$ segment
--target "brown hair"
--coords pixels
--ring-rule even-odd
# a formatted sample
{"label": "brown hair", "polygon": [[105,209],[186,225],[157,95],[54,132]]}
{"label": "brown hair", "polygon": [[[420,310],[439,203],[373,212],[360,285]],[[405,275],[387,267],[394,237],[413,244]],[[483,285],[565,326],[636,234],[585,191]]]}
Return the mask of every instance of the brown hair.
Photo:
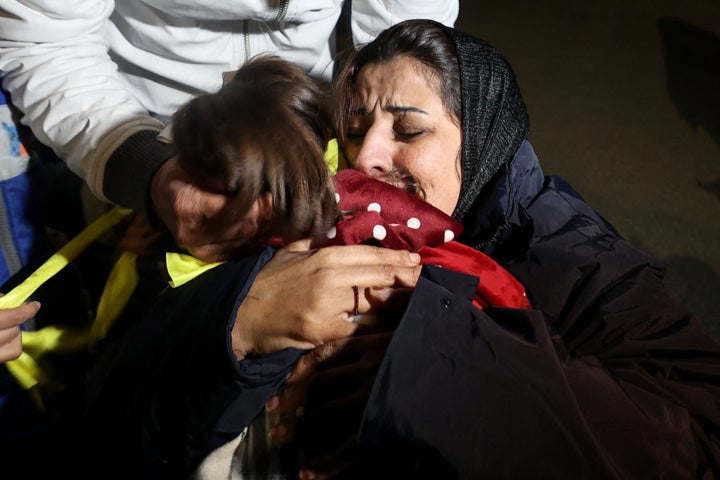
{"label": "brown hair", "polygon": [[178,157],[183,167],[234,196],[236,218],[242,218],[261,194],[271,193],[274,213],[261,234],[265,236],[254,241],[262,241],[271,236],[290,241],[304,237],[318,238],[326,233],[337,219],[338,214],[331,177],[323,157],[326,144],[333,134],[328,94],[299,67],[277,57],[266,55],[254,58],[241,67],[232,80],[215,93],[196,97],[179,110],[173,118],[172,136]]}

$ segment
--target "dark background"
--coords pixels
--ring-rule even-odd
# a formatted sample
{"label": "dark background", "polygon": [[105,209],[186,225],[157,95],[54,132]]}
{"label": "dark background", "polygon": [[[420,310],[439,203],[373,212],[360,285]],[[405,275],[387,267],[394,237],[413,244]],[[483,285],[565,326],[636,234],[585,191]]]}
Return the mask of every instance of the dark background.
{"label": "dark background", "polygon": [[720,340],[720,0],[647,1],[598,0],[585,2],[553,0],[478,1],[462,0],[457,27],[484,39],[500,50],[513,65],[530,113],[532,142],[546,173],[564,176],[593,207],[606,217],[629,241],[663,261],[668,270],[667,281],[684,298],[689,309],[703,319],[714,336]]}

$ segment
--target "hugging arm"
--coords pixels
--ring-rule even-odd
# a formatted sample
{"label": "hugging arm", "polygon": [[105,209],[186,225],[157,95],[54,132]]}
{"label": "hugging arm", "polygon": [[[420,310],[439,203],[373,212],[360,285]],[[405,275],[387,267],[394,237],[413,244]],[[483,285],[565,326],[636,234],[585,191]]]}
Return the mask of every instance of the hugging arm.
{"label": "hugging arm", "polygon": [[[157,166],[168,157],[163,145],[153,140],[163,125],[151,117],[119,75],[117,66],[108,53],[107,30],[115,2],[77,0],[66,2],[21,2],[1,0],[0,7],[0,70],[3,74],[3,88],[9,92],[13,103],[23,112],[22,123],[29,125],[35,136],[65,160],[72,171],[81,176],[96,195],[142,212],[146,210],[145,200],[150,177]],[[121,143],[129,156],[115,159],[121,168],[108,175],[105,170],[111,157]],[[131,160],[133,165],[125,175],[119,176]],[[118,196],[120,191],[127,196],[130,200]]]}
{"label": "hugging arm", "polygon": [[[364,290],[371,287],[409,287],[414,285],[420,270],[419,256],[408,252],[361,245],[323,248],[316,250],[307,250],[308,242],[298,241],[280,251],[274,260],[258,276],[238,312],[238,320],[233,331],[233,345],[238,351],[238,359],[247,354],[256,355],[279,349],[280,345],[309,349],[322,345],[331,340],[345,337],[354,332],[357,326],[348,322],[354,308],[353,286]],[[375,307],[369,295],[361,294],[358,299],[358,310],[362,313],[372,312]],[[278,319],[278,312],[284,312]]]}
{"label": "hugging arm", "polygon": [[[258,256],[218,266],[180,287],[164,293],[148,314],[106,349],[91,381],[89,409],[83,420],[84,429],[78,437],[83,446],[75,451],[83,452],[76,468],[104,471],[102,466],[122,453],[126,459],[117,476],[133,471],[153,472],[156,478],[171,478],[190,473],[208,453],[240,434],[280,385],[303,350],[350,333],[356,328],[343,317],[353,304],[351,283],[340,291],[333,288],[350,281],[389,284],[414,282],[418,268],[407,252],[383,251],[373,247],[334,247],[327,253],[303,250],[293,251],[293,246],[274,254],[270,248]],[[242,307],[251,296],[261,309]],[[352,274],[353,269],[361,272],[357,279]],[[346,294],[339,300],[333,300],[340,292]]]}
{"label": "hugging arm", "polygon": [[124,478],[138,472],[150,473],[156,478],[177,478],[188,473],[210,451],[240,433],[281,381],[300,351],[288,351],[272,356],[236,362],[228,337],[239,304],[260,267],[271,258],[273,252],[267,251],[260,256],[218,266],[180,287],[164,292],[146,314],[131,325],[120,325],[124,330],[112,331],[89,379],[87,393],[87,407],[70,453],[70,470],[81,472],[81,477],[92,478],[100,473],[106,475],[106,465],[121,455],[125,460],[112,474],[116,478]]}

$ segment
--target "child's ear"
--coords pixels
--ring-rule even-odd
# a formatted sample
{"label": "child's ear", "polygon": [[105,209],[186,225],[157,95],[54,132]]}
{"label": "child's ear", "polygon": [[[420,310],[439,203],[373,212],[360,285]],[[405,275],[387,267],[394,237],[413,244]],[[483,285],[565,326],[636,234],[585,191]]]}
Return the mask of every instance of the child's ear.
{"label": "child's ear", "polygon": [[273,214],[273,204],[272,195],[268,192],[261,194],[256,201],[259,215],[259,218],[265,220],[272,218]]}

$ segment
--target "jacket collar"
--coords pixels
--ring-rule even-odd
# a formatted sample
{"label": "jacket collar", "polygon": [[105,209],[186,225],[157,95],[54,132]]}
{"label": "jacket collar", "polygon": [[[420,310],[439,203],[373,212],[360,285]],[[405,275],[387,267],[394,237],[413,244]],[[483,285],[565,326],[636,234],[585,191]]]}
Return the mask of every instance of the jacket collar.
{"label": "jacket collar", "polygon": [[532,146],[528,141],[524,141],[508,163],[502,165],[494,176],[475,198],[463,220],[465,230],[457,240],[491,256],[502,263],[514,255],[522,245],[526,246],[532,234],[532,220],[526,209],[544,186],[544,175]]}

